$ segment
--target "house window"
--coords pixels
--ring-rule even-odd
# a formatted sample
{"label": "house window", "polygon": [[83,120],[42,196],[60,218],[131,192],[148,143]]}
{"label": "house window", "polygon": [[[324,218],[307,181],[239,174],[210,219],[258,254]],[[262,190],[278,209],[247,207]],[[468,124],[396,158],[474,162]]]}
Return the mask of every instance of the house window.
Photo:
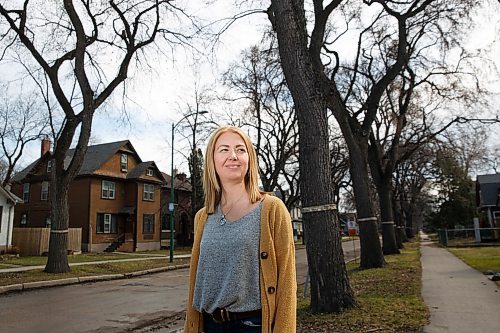
{"label": "house window", "polygon": [[21,227],[27,227],[27,214],[25,213],[24,212],[21,216],[21,218],[20,223]]}
{"label": "house window", "polygon": [[125,173],[128,169],[128,155],[126,154],[121,154],[120,163],[120,165],[121,171],[125,171]]}
{"label": "house window", "polygon": [[45,220],[46,229],[47,228],[51,228],[51,217],[49,216],[47,216]]}
{"label": "house window", "polygon": [[154,194],[155,186],[151,184],[144,184],[143,199],[143,200],[152,201],[154,200]]}
{"label": "house window", "polygon": [[113,182],[103,180],[102,183],[102,198],[107,199],[114,199],[115,197],[115,183]]}
{"label": "house window", "polygon": [[96,232],[99,233],[117,233],[117,228],[116,215],[107,213],[98,213],[97,215],[97,219]]}
{"label": "house window", "polygon": [[[0,233],[2,229],[3,213],[3,206],[0,206]],[[7,221],[8,223],[10,222],[8,221]]]}
{"label": "house window", "polygon": [[30,186],[30,184],[28,183],[24,183],[23,186],[23,199],[24,203],[25,203],[29,202]]}
{"label": "house window", "polygon": [[43,201],[47,201],[48,199],[49,191],[49,187],[50,183],[46,181],[44,181],[43,183],[42,181],[41,192],[41,198],[39,198]]}
{"label": "house window", "polygon": [[144,214],[143,217],[143,234],[150,234],[154,233],[154,214]]}
{"label": "house window", "polygon": [[51,173],[52,167],[52,160],[48,160],[47,165],[47,173]]}
{"label": "house window", "polygon": [[153,176],[153,170],[151,169],[147,169],[146,171],[146,175],[149,176]]}

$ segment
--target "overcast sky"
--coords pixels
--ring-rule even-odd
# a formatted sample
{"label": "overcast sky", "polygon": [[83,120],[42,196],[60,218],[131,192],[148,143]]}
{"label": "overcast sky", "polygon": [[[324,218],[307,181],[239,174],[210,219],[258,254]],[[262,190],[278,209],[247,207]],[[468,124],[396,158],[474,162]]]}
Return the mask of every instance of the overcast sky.
{"label": "overcast sky", "polygon": [[[130,122],[121,121],[122,113],[115,111],[121,109],[122,98],[120,89],[116,91],[111,104],[116,106],[96,113],[92,135],[96,143],[103,143],[128,139],[135,147],[143,161],[154,160],[162,171],[170,173],[170,133],[171,124],[182,118],[183,106],[187,102],[193,103],[193,92],[196,81],[199,85],[217,86],[220,75],[232,61],[237,61],[241,51],[258,42],[264,29],[268,24],[267,17],[263,14],[254,14],[235,23],[222,36],[215,53],[216,63],[202,62],[197,75],[193,69],[191,56],[188,52],[178,51],[173,59],[167,59],[156,62],[151,71],[144,73],[134,73],[127,85],[129,100],[125,101]],[[491,53],[500,59],[499,24],[497,16],[492,14],[491,7],[481,13],[481,18],[469,41],[471,48],[481,47],[496,42]],[[229,16],[235,9],[223,6],[227,1],[221,1],[216,9],[197,8],[197,15],[211,17],[220,17]],[[39,156],[41,145],[37,142],[29,146],[21,163],[26,165]],[[182,171],[187,172],[187,164],[177,151],[174,164]],[[176,140],[175,147],[185,147],[186,143]],[[499,87],[498,77],[490,78],[495,86]],[[188,0],[192,4],[198,5],[199,1]],[[500,132],[500,127],[497,123],[495,132]],[[500,6],[495,3],[498,12]],[[500,135],[496,138],[500,142]],[[179,140],[182,136],[176,135]],[[496,64],[500,66],[500,60]]]}

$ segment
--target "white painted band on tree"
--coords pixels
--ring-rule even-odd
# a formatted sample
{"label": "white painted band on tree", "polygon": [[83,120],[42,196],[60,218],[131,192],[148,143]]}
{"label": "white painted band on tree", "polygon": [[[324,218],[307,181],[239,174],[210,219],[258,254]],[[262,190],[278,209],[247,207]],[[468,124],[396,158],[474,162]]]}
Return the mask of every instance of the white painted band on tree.
{"label": "white painted band on tree", "polygon": [[394,224],[394,221],[383,221],[385,222],[381,222],[381,224]]}
{"label": "white painted band on tree", "polygon": [[67,229],[65,230],[52,230],[49,232],[54,233],[67,233],[70,231]]}
{"label": "white painted band on tree", "polygon": [[337,208],[336,204],[324,204],[326,205],[322,205],[305,207],[302,208],[301,211],[303,214],[306,213],[316,212],[332,210],[336,210]]}
{"label": "white painted band on tree", "polygon": [[356,221],[360,222],[376,221],[379,219],[376,217],[368,217],[366,218],[361,218]]}

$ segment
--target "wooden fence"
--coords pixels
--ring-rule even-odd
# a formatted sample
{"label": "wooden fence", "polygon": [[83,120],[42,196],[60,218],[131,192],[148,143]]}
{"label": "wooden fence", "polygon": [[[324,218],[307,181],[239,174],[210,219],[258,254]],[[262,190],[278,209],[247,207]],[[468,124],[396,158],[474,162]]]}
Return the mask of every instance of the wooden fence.
{"label": "wooden fence", "polygon": [[[13,228],[12,245],[18,247],[20,255],[24,256],[41,255],[48,252],[49,246],[50,228]],[[81,236],[82,232],[81,228],[69,228],[68,235],[68,251],[75,252],[81,252]]]}

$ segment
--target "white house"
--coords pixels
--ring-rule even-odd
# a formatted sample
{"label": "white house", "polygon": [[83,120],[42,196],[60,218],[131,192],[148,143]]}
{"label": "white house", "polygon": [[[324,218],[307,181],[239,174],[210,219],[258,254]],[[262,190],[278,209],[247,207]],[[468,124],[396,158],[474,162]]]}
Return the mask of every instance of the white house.
{"label": "white house", "polygon": [[0,253],[4,252],[11,246],[14,214],[14,206],[18,203],[24,202],[22,200],[10,191],[10,187],[5,188],[0,185]]}

